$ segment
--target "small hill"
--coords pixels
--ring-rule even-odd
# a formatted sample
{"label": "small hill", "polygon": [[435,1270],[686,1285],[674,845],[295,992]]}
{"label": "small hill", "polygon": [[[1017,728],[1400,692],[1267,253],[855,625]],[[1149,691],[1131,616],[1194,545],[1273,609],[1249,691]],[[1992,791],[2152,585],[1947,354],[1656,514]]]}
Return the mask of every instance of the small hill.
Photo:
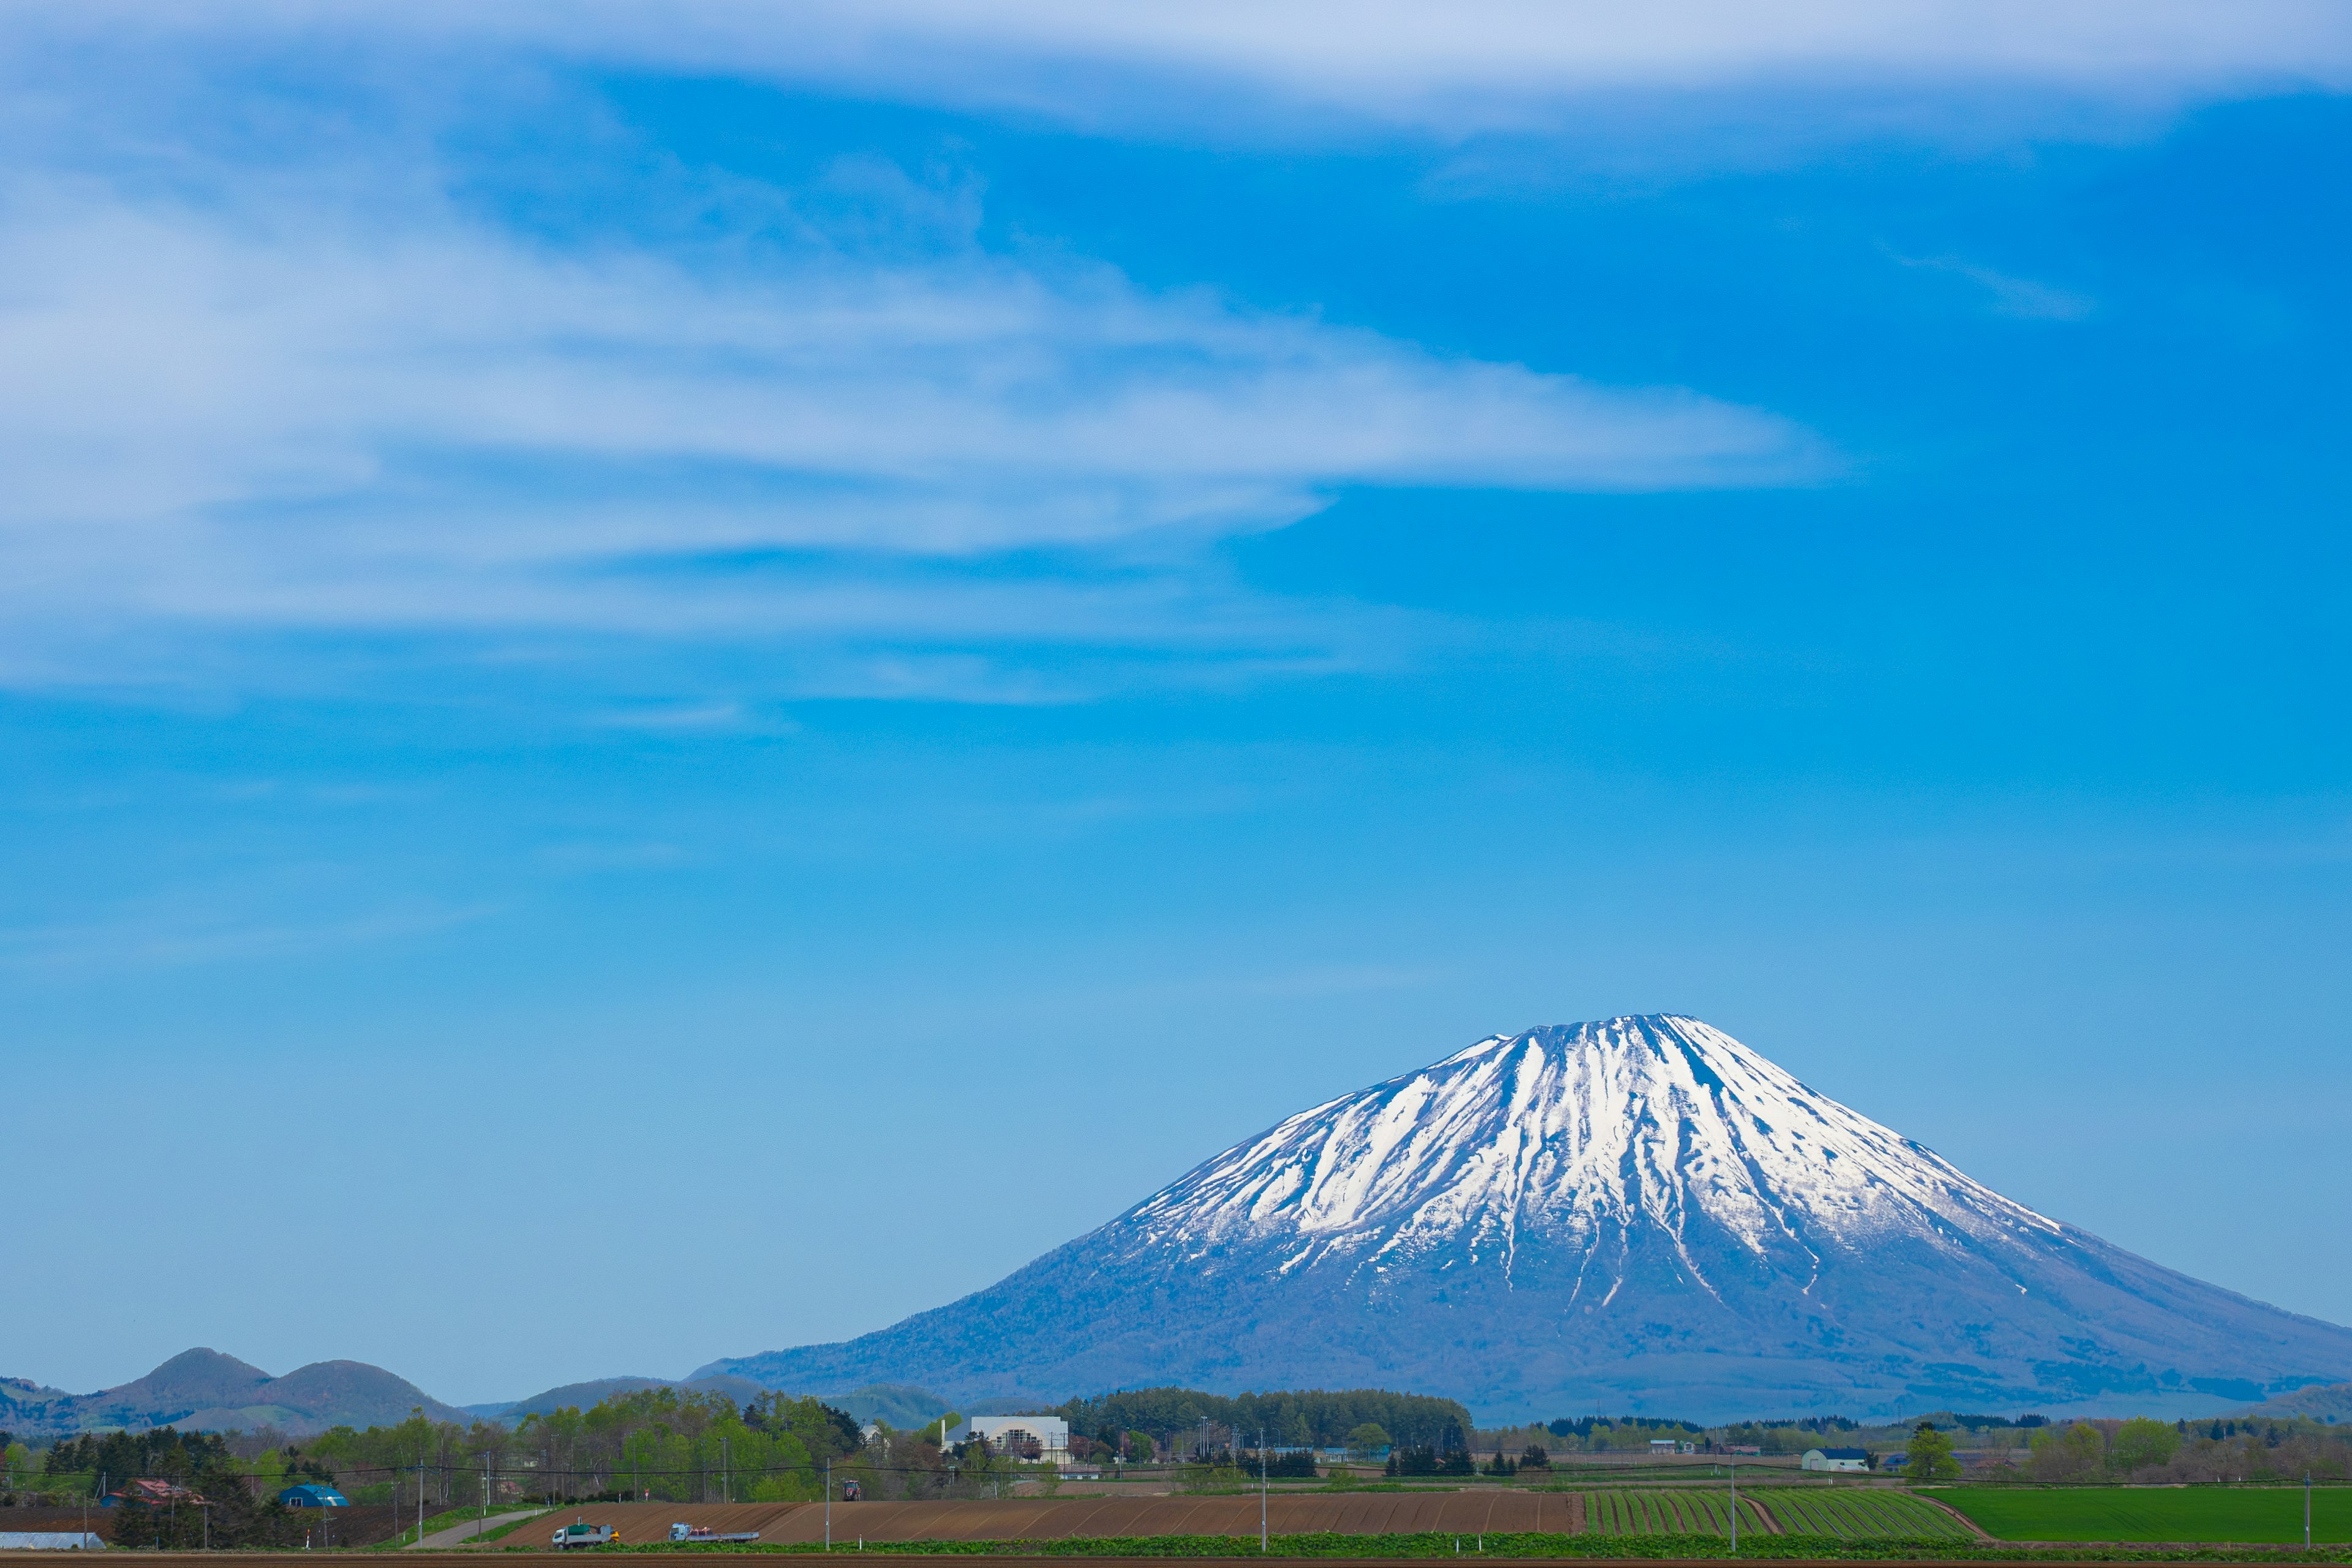
{"label": "small hill", "polygon": [[420,1407],[434,1420],[466,1422],[466,1414],[434,1399],[412,1384],[380,1367],[351,1361],[317,1362],[279,1378],[218,1351],[199,1347],[173,1357],[138,1380],[93,1394],[76,1396],[15,1379],[0,1381],[0,1426],[23,1436],[52,1437],[97,1429],[176,1426],[184,1430],[249,1430],[267,1426],[302,1435],[338,1426],[394,1425]]}
{"label": "small hill", "polygon": [[107,1392],[108,1398],[142,1408],[180,1407],[193,1409],[209,1405],[233,1405],[247,1403],[247,1396],[272,1381],[269,1373],[233,1356],[206,1348],[195,1348],[171,1358],[141,1379]]}
{"label": "small hill", "polygon": [[823,1395],[824,1401],[863,1422],[878,1420],[893,1427],[903,1430],[920,1426],[951,1412],[948,1402],[926,1389],[908,1384],[872,1384],[844,1394]]}
{"label": "small hill", "polygon": [[768,1391],[753,1379],[726,1375],[685,1381],[640,1376],[621,1376],[585,1381],[546,1390],[497,1409],[494,1418],[510,1425],[530,1415],[545,1415],[568,1407],[586,1409],[617,1394],[646,1389],[660,1388],[723,1393],[739,1404],[755,1399]]}
{"label": "small hill", "polygon": [[2273,1397],[2242,1413],[2251,1416],[2284,1418],[2301,1416],[2331,1423],[2352,1421],[2352,1382],[2307,1386]]}
{"label": "small hill", "polygon": [[[552,1388],[508,1405],[468,1407],[476,1414],[510,1425],[529,1415],[548,1414],[567,1407],[586,1409],[614,1395],[653,1387],[721,1393],[739,1404],[756,1399],[772,1390],[753,1378],[720,1373],[681,1381],[641,1376],[623,1376],[586,1381]],[[901,1385],[874,1385],[844,1394],[822,1394],[824,1401],[861,1421],[881,1420],[896,1427],[914,1427],[948,1412],[946,1403],[922,1388]]]}

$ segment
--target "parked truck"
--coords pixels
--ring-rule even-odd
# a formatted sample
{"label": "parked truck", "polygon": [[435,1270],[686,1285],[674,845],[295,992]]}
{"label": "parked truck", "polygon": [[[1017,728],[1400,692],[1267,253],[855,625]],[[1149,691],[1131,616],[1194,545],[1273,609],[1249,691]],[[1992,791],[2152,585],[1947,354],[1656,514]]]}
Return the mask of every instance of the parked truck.
{"label": "parked truck", "polygon": [[709,1527],[690,1525],[684,1522],[674,1522],[670,1528],[669,1539],[674,1543],[745,1543],[759,1540],[759,1532],[755,1531],[721,1534],[713,1531]]}
{"label": "parked truck", "polygon": [[617,1531],[612,1526],[577,1522],[560,1527],[554,1533],[551,1543],[557,1551],[614,1544],[619,1539]]}

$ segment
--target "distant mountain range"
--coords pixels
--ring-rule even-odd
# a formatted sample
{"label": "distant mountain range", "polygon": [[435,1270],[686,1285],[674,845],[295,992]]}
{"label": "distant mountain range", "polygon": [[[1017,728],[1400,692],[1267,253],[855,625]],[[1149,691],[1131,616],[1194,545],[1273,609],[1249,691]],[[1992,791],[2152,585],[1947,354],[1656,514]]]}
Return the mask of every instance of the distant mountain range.
{"label": "distant mountain range", "polygon": [[1807,1087],[1730,1037],[1686,1016],[1642,1016],[1493,1037],[1423,1068],[1314,1107],[1216,1156],[1122,1215],[971,1297],[856,1340],[712,1362],[684,1380],[610,1377],[460,1412],[379,1367],[328,1361],[278,1377],[213,1350],[189,1351],[125,1386],[84,1395],[0,1379],[0,1427],[36,1438],[111,1426],[317,1429],[396,1423],[420,1405],[437,1420],[507,1420],[651,1385],[711,1389],[740,1401],[766,1390],[814,1391],[856,1416],[913,1427],[955,1405],[966,1415],[1020,1409],[1108,1390],[1178,1384],[1210,1391],[1368,1386],[1450,1394],[1487,1421],[1626,1410],[1717,1419],[1829,1413],[1883,1417],[1937,1409],[2194,1415],[2244,1409],[2352,1419],[2352,1331],[2273,1308],[2168,1269],[2002,1197],[1927,1149]]}
{"label": "distant mountain range", "polygon": [[432,1398],[414,1384],[382,1368],[350,1361],[316,1362],[278,1378],[219,1351],[198,1348],[176,1355],[137,1381],[94,1394],[76,1395],[19,1379],[0,1379],[0,1427],[23,1436],[51,1437],[96,1429],[176,1426],[184,1430],[250,1430],[270,1426],[294,1434],[318,1432],[334,1425],[396,1425],[420,1406],[433,1420],[465,1421],[467,1414]]}
{"label": "distant mountain range", "polygon": [[1118,1218],[970,1297],[855,1340],[715,1361],[695,1373],[818,1389],[899,1381],[938,1389],[959,1403],[1178,1384],[1211,1390],[1377,1386],[1449,1394],[1488,1420],[1627,1409],[1709,1418],[1841,1412],[1858,1416],[1960,1409],[2202,1413],[2352,1377],[2352,1330],[2278,1310],[2155,1264],[1992,1192],[1926,1148],[1817,1092],[1727,1035],[1689,1017],[1646,1015],[1488,1037],[1429,1067],[1311,1108],[1212,1159]]}
{"label": "distant mountain range", "polygon": [[[94,1394],[77,1395],[19,1378],[0,1378],[0,1432],[42,1440],[93,1430],[174,1426],[184,1431],[256,1430],[270,1426],[300,1436],[344,1425],[359,1427],[396,1425],[420,1407],[433,1420],[465,1423],[478,1417],[506,1424],[569,1406],[587,1408],[615,1394],[653,1386],[719,1392],[740,1403],[762,1395],[770,1387],[748,1377],[722,1374],[681,1381],[623,1376],[564,1385],[517,1401],[457,1408],[434,1399],[414,1384],[380,1367],[350,1361],[318,1362],[279,1378],[218,1351],[198,1348],[175,1355],[139,1380]],[[827,1397],[827,1402],[862,1421],[881,1418],[895,1426],[917,1426],[947,1412],[946,1404],[919,1387],[881,1386]]]}

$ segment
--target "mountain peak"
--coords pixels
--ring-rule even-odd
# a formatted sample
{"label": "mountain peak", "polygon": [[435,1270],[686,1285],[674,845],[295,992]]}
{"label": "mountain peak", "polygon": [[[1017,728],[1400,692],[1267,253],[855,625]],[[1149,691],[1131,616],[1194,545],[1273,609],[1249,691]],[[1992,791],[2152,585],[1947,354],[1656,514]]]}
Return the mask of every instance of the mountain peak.
{"label": "mountain peak", "polygon": [[[1930,1152],[1813,1091],[1737,1040],[1695,1019],[1661,1015],[1549,1026],[1485,1039],[1432,1066],[1307,1110],[1200,1168],[1129,1215],[1159,1245],[1191,1246],[1287,1233],[1307,1243],[1286,1267],[1314,1268],[1367,1256],[1409,1258],[1463,1240],[1472,1262],[1496,1249],[1508,1279],[1531,1226],[1585,1238],[1643,1223],[1676,1239],[1685,1282],[1712,1293],[1711,1265],[1682,1244],[1703,1221],[1721,1230],[1740,1265],[1813,1268],[1811,1239],[1845,1245],[1903,1228],[1917,1234],[2061,1227],[1970,1180]],[[1607,1258],[1587,1258],[1574,1293],[1622,1282]]]}
{"label": "mountain peak", "polygon": [[312,1433],[337,1425],[395,1425],[419,1405],[435,1420],[464,1420],[465,1413],[442,1405],[394,1373],[366,1363],[349,1361],[313,1363],[278,1379],[230,1355],[198,1347],[173,1356],[139,1380],[79,1397],[37,1389],[38,1398],[0,1398],[12,1430],[53,1436],[92,1428],[174,1426],[190,1430],[256,1429],[266,1426]]}
{"label": "mountain peak", "polygon": [[1427,1067],[1318,1104],[1220,1153],[1112,1221],[971,1298],[854,1342],[712,1363],[780,1386],[916,1381],[952,1397],[1045,1396],[1172,1381],[1214,1389],[1378,1384],[1449,1393],[1496,1418],[1613,1407],[1728,1414],[1900,1412],[1939,1405],[2084,1407],[2121,1396],[2138,1408],[2191,1408],[2352,1373],[2352,1331],[2281,1312],[2161,1268],[2001,1196],[1925,1147],[1816,1091],[1730,1036],[1694,1017],[1657,1013],[1489,1036]]}
{"label": "mountain peak", "polygon": [[239,1359],[206,1347],[196,1347],[170,1357],[142,1377],[113,1393],[151,1399],[161,1404],[183,1403],[199,1405],[233,1403],[241,1394],[271,1382],[271,1374]]}

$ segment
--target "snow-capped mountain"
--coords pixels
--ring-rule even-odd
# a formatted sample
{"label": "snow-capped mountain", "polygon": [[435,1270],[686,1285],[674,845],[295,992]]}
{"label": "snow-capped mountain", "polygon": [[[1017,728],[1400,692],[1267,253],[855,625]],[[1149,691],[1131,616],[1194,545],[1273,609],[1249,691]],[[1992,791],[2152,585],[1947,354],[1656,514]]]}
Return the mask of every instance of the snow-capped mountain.
{"label": "snow-capped mountain", "polygon": [[1112,1222],[970,1298],[855,1341],[717,1363],[707,1368],[801,1390],[910,1381],[955,1397],[1048,1396],[1170,1382],[1215,1389],[1381,1385],[1455,1394],[1486,1418],[1628,1408],[1708,1415],[2018,1407],[2201,1408],[2352,1375],[2352,1331],[2286,1313],[2164,1268],[2000,1196],[1925,1148],[1812,1090],[1735,1039],[1691,1018],[1653,1015],[1492,1037],[1425,1068],[1314,1107],[1213,1159]]}

